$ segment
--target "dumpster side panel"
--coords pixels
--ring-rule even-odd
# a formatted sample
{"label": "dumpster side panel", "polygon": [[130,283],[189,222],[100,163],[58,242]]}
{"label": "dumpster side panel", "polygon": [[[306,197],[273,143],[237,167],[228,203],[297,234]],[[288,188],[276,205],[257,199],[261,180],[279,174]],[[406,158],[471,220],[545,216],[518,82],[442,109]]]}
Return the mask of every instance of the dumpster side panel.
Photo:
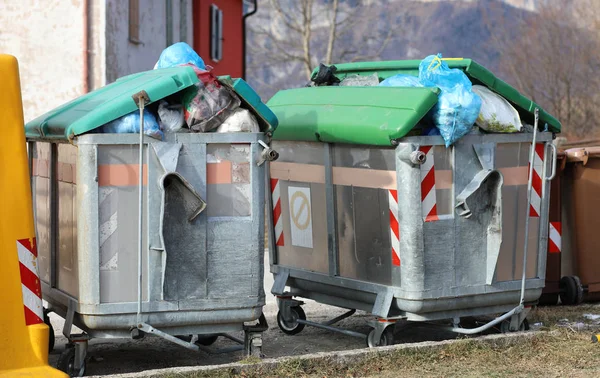
{"label": "dumpster side panel", "polygon": [[[497,145],[496,164],[505,179],[502,190],[503,212],[503,239],[495,278],[499,282],[517,280],[521,278],[522,270],[525,222],[526,214],[531,214],[527,207],[527,185],[528,177],[529,143],[502,143]],[[530,217],[529,230],[530,239],[528,249],[527,278],[537,277],[537,271],[539,231],[539,217]]]}
{"label": "dumpster side panel", "polygon": [[395,155],[393,149],[379,149],[351,146],[336,145],[334,149],[333,168],[333,180],[336,196],[337,235],[339,246],[339,260],[340,276],[371,282],[391,285],[392,277],[392,249],[390,219],[390,190],[395,190]]}
{"label": "dumpster side panel", "polygon": [[78,270],[77,225],[76,167],[77,157],[77,147],[69,144],[56,144],[57,152],[56,173],[56,186],[58,193],[58,233],[57,256],[57,287],[61,290],[75,297],[79,297],[78,282],[79,277]]}
{"label": "dumpster side panel", "polygon": [[30,152],[32,159],[32,187],[37,246],[38,250],[39,272],[41,280],[47,284],[51,284],[51,266],[52,262],[51,251],[51,222],[50,172],[51,156],[51,144],[42,142],[32,142],[33,147]]}
{"label": "dumpster side panel", "polygon": [[[274,203],[279,205],[276,210],[278,222],[275,232],[278,264],[311,271],[325,273],[329,271],[326,194],[325,183],[325,154],[323,144],[317,143],[300,143],[280,142],[274,141],[273,148],[281,154],[278,160],[270,163],[271,189],[277,189],[271,193]],[[295,204],[294,211],[290,211],[292,198]],[[291,234],[294,227],[295,236]]]}
{"label": "dumpster side panel", "polygon": [[[89,238],[98,238],[99,252],[100,286],[100,303],[136,302],[137,298],[137,258],[138,190],[139,154],[137,146],[131,145],[107,145],[98,145],[98,183],[91,182],[87,185],[98,185],[98,206],[99,228],[96,235],[94,230],[89,231]],[[147,279],[148,275],[147,254],[148,247],[147,238],[143,238],[143,274],[144,278],[143,287],[143,298],[147,299]],[[144,181],[144,188],[148,186],[147,148],[145,148]],[[146,235],[148,214],[146,209],[143,220],[143,234]],[[144,190],[144,201],[147,207],[147,190]]]}

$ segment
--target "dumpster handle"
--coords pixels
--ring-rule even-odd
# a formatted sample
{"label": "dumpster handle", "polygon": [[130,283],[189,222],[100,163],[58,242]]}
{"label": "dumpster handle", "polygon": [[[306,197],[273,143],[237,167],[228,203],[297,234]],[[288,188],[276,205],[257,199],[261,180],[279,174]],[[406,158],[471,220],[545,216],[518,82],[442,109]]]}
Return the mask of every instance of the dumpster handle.
{"label": "dumpster handle", "polygon": [[552,150],[552,165],[551,176],[546,178],[546,181],[550,181],[554,179],[556,175],[557,161],[557,157],[558,155],[556,146],[552,143],[551,142],[550,146]]}

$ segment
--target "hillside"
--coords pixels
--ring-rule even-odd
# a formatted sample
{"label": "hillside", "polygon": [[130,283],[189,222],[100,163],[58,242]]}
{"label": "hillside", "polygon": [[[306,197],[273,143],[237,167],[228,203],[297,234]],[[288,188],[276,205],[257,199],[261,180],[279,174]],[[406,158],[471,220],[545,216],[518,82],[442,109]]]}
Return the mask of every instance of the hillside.
{"label": "hillside", "polygon": [[[525,9],[516,7],[494,0],[464,1],[445,1],[375,0],[369,8],[370,15],[379,15],[378,19],[368,18],[369,22],[365,24],[357,23],[356,27],[358,31],[349,33],[336,42],[336,49],[341,50],[351,47],[360,51],[363,31],[359,28],[393,28],[391,39],[383,51],[374,59],[379,60],[420,59],[428,55],[440,52],[447,57],[468,57],[476,60],[502,77],[504,73],[498,62],[499,55],[493,41],[493,35],[507,39],[519,38],[514,33],[516,21],[536,15]],[[248,48],[249,69],[248,76],[250,82],[266,100],[278,90],[306,84],[306,77],[298,69],[298,65],[277,56],[269,57],[270,40],[263,35],[253,32],[268,20],[273,20],[275,15],[267,0],[261,0],[257,15],[249,19]],[[312,42],[316,50],[326,45],[326,35],[316,33]],[[530,0],[509,0],[516,4],[529,4]],[[296,36],[291,32],[288,38],[292,39]]]}

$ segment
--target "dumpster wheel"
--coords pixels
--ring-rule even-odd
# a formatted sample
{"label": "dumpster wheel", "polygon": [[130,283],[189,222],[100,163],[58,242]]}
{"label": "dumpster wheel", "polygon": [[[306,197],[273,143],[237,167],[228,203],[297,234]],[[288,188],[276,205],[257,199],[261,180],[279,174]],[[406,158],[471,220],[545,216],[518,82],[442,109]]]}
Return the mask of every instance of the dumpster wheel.
{"label": "dumpster wheel", "polygon": [[376,329],[375,328],[370,331],[367,337],[367,346],[370,348],[392,345],[394,342],[393,327],[388,325],[382,333],[379,340],[374,340],[375,338]]}
{"label": "dumpster wheel", "polygon": [[304,328],[306,324],[299,323],[295,320],[306,320],[306,316],[304,310],[299,306],[294,306],[289,309],[292,316],[293,321],[286,321],[283,317],[280,310],[277,314],[277,322],[280,329],[285,333],[289,335],[295,335],[301,332]]}
{"label": "dumpster wheel", "polygon": [[[505,333],[514,332],[510,330],[510,320],[504,320],[500,325],[500,331],[501,333]],[[518,332],[522,332],[527,331],[530,329],[529,323],[527,319],[524,319],[519,328]]]}
{"label": "dumpster wheel", "polygon": [[75,366],[75,347],[70,346],[66,348],[61,354],[58,360],[57,364],[57,368],[67,374],[71,377],[80,377],[84,376],[86,368],[86,364],[84,359],[82,366],[77,373]]}
{"label": "dumpster wheel", "polygon": [[577,305],[583,302],[583,288],[579,277],[575,276],[565,276],[561,278],[559,283],[560,287],[560,296],[561,304],[566,305]]}

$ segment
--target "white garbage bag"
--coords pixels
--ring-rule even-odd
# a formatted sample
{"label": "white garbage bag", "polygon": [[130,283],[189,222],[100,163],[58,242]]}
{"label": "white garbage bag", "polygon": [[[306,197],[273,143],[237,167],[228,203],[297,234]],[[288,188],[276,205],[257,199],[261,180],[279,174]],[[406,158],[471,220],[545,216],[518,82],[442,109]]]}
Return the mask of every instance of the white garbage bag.
{"label": "white garbage bag", "polygon": [[247,109],[237,108],[232,113],[216,130],[216,132],[221,133],[246,132],[251,132],[256,133],[260,132],[260,128],[256,119]]}
{"label": "white garbage bag", "polygon": [[177,104],[169,105],[165,100],[161,100],[158,109],[159,121],[161,128],[164,132],[171,133],[179,132],[182,128],[184,124],[184,114],[183,105]]}
{"label": "white garbage bag", "polygon": [[521,131],[522,125],[518,112],[508,101],[499,95],[493,92],[486,87],[478,85],[473,85],[472,90],[482,99],[482,104],[479,115],[475,123],[482,129],[489,132],[500,133],[513,133]]}

